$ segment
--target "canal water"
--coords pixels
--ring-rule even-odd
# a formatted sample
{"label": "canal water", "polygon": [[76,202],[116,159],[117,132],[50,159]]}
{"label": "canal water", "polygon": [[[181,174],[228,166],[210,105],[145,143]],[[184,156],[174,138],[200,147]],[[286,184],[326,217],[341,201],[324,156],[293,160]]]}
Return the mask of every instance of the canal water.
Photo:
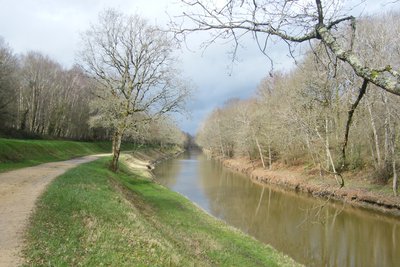
{"label": "canal water", "polygon": [[301,193],[283,191],[274,187],[256,184],[244,175],[232,171],[224,167],[218,161],[207,159],[205,155],[197,151],[189,151],[177,158],[166,161],[158,165],[154,171],[159,182],[167,187],[184,195],[214,216],[219,218],[261,241],[274,247],[299,262],[309,266],[400,266],[400,219],[363,209],[350,207],[341,203],[335,203],[313,198]]}

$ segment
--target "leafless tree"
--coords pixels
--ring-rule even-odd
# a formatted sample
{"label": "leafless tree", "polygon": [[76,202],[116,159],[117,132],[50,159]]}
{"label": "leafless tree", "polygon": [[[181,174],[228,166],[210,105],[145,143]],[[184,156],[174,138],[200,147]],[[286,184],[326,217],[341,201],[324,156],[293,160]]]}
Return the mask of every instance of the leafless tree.
{"label": "leafless tree", "polygon": [[0,127],[9,127],[13,126],[15,115],[15,102],[17,98],[18,81],[17,77],[18,65],[17,57],[13,53],[10,47],[7,45],[2,37],[0,37]]}
{"label": "leafless tree", "polygon": [[96,80],[99,91],[97,92],[98,98],[94,104],[97,110],[96,120],[113,129],[113,158],[111,167],[115,172],[118,168],[118,163],[121,141],[127,129],[133,127],[142,121],[157,118],[166,113],[179,111],[183,110],[183,105],[188,95],[188,88],[179,76],[179,72],[175,68],[176,59],[173,54],[175,46],[174,39],[169,37],[168,33],[154,26],[149,25],[147,21],[136,15],[132,16],[127,16],[110,8],[99,15],[99,21],[82,35],[83,46],[79,55],[82,66],[92,78]]}
{"label": "leafless tree", "polygon": [[90,137],[90,131],[88,123],[89,115],[89,107],[88,102],[91,97],[89,93],[89,81],[80,68],[76,66],[70,69],[65,69],[57,62],[39,52],[29,52],[20,57],[18,76],[18,81],[19,85],[16,91],[17,96],[13,104],[16,110],[15,128],[22,131],[38,135],[70,138],[79,139],[84,139]]}

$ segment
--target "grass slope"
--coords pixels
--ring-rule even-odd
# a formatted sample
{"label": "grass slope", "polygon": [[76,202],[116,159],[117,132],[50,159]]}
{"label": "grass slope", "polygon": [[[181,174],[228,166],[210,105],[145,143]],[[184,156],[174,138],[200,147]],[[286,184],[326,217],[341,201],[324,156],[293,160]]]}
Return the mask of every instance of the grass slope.
{"label": "grass slope", "polygon": [[[111,142],[89,142],[46,140],[26,140],[8,139],[0,138],[0,172],[2,172],[23,167],[32,166],[47,162],[66,160],[72,158],[91,154],[102,153],[109,153],[111,150]],[[131,144],[124,144],[124,148],[130,150],[135,147]]]}
{"label": "grass slope", "polygon": [[109,159],[102,159],[78,167],[57,178],[50,186],[38,202],[38,207],[31,219],[31,226],[27,233],[27,244],[24,253],[27,265],[32,266],[42,265],[53,266],[226,266],[296,266],[296,263],[267,246],[213,218],[199,209],[184,197],[144,178],[142,172],[131,173],[124,165],[118,175],[108,171],[106,167]]}

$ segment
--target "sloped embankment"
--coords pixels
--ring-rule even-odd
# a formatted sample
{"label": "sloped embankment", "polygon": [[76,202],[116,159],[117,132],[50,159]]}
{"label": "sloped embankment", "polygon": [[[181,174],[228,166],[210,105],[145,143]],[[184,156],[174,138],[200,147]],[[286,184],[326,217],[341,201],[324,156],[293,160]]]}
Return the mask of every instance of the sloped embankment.
{"label": "sloped embankment", "polygon": [[10,139],[0,138],[0,172],[36,165],[48,162],[60,161],[91,154],[108,153],[111,151],[111,142],[84,142],[72,141],[50,140],[30,140]]}
{"label": "sloped embankment", "polygon": [[[50,186],[38,203],[38,208],[31,219],[31,226],[28,232],[25,253],[27,265],[76,266],[76,265],[91,266],[105,265],[110,266],[298,266],[294,261],[278,252],[203,212],[186,198],[152,181],[147,168],[160,154],[155,150],[148,153],[143,151],[122,157],[126,163],[117,174],[109,171],[106,167],[109,159],[103,159],[80,166],[57,178]],[[163,156],[168,156],[168,152],[162,152]]]}
{"label": "sloped embankment", "polygon": [[307,193],[316,197],[328,198],[345,202],[351,205],[367,208],[397,216],[400,216],[400,197],[391,196],[391,192],[386,186],[375,185],[359,178],[351,178],[351,172],[345,178],[346,185],[342,189],[337,185],[333,177],[329,176],[322,177],[305,172],[303,168],[293,168],[291,169],[279,168],[271,170],[265,170],[259,164],[242,158],[236,159],[221,159],[222,163],[229,168],[246,174],[253,180],[260,183],[275,185],[293,190]]}

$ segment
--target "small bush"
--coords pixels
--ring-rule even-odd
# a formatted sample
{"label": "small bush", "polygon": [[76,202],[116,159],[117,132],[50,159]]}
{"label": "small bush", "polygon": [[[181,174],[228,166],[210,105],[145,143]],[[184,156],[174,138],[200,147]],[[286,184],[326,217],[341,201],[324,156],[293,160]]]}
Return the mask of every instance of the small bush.
{"label": "small bush", "polygon": [[382,185],[386,185],[393,174],[391,167],[390,169],[387,165],[375,170],[372,174],[372,178],[374,183]]}

